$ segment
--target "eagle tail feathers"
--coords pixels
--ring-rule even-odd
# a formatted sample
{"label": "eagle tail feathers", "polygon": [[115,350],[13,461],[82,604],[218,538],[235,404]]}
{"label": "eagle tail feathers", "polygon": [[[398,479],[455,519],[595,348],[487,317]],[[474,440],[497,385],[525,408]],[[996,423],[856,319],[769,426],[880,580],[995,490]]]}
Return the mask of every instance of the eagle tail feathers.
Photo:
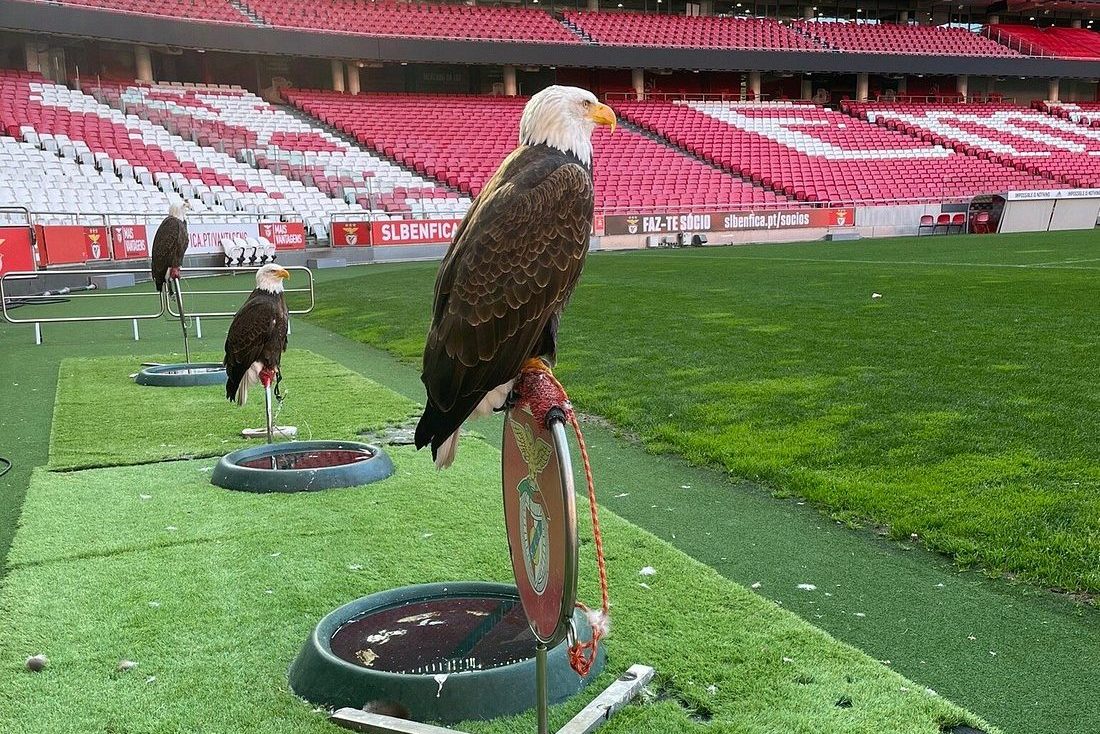
{"label": "eagle tail feathers", "polygon": [[433,448],[434,464],[437,470],[441,470],[449,467],[453,464],[456,454],[460,432],[457,428],[453,434],[452,434],[440,444],[438,448]]}

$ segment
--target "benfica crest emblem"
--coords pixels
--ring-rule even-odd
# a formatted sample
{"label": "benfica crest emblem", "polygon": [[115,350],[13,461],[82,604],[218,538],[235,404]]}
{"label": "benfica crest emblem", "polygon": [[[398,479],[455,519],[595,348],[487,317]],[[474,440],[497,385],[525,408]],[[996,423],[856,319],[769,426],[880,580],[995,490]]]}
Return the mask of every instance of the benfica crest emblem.
{"label": "benfica crest emblem", "polygon": [[358,225],[354,224],[343,225],[346,243],[350,246],[354,246],[358,244]]}
{"label": "benfica crest emblem", "polygon": [[556,644],[565,632],[565,620],[571,619],[576,593],[576,521],[574,492],[568,448],[561,422],[555,421],[550,429],[542,425],[533,415],[530,407],[521,403],[507,412],[505,419],[503,449],[503,488],[505,517],[514,576],[524,610],[536,638],[548,644]]}
{"label": "benfica crest emblem", "polygon": [[99,241],[101,237],[99,233],[94,231],[87,232],[87,237],[90,243],[91,259],[98,260],[101,256],[101,246]]}
{"label": "benfica crest emblem", "polygon": [[534,436],[530,426],[521,424],[509,416],[508,423],[521,456],[528,468],[528,475],[520,480],[516,488],[519,498],[519,533],[527,578],[536,594],[542,595],[547,586],[549,563],[549,528],[550,520],[538,482],[539,475],[544,471],[552,455],[552,447],[543,439]]}

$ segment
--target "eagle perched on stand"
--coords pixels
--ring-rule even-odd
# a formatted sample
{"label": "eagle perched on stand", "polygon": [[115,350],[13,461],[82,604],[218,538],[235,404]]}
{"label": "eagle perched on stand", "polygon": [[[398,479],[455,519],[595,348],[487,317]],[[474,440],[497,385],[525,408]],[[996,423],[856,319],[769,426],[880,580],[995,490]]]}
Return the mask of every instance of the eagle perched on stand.
{"label": "eagle perched on stand", "polygon": [[166,280],[179,279],[184,256],[189,244],[186,214],[190,207],[188,202],[170,205],[169,214],[158,227],[153,240],[151,254],[151,274],[158,292],[163,291]]}
{"label": "eagle perched on stand", "polygon": [[471,415],[485,415],[504,406],[515,380],[526,365],[545,370],[556,361],[556,334],[560,316],[580,276],[588,247],[594,209],[591,135],[597,125],[616,126],[616,114],[589,91],[573,87],[550,86],[532,97],[524,108],[520,124],[519,146],[506,158],[475,200],[458,228],[436,278],[432,323],[424,352],[422,378],[427,392],[426,407],[414,433],[417,449],[430,443],[437,468],[447,467],[454,461],[460,425]]}
{"label": "eagle perched on stand", "polygon": [[284,281],[290,277],[289,272],[277,264],[265,264],[256,273],[256,287],[234,316],[226,338],[224,364],[227,374],[226,397],[242,406],[247,400],[249,388],[258,382],[266,388],[279,378],[281,356],[287,347],[288,323],[289,316],[284,294]]}

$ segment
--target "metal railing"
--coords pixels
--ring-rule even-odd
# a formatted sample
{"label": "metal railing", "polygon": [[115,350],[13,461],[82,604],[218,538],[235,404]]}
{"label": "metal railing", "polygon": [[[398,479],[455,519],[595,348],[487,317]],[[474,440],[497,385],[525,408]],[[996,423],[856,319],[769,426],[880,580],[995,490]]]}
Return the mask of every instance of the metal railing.
{"label": "metal railing", "polygon": [[[303,272],[306,276],[307,287],[285,288],[284,293],[288,295],[300,293],[308,294],[308,307],[300,308],[288,308],[289,315],[302,315],[310,313],[315,308],[314,276],[311,270],[304,266],[282,266],[286,270],[292,272]],[[182,273],[191,273],[202,272],[207,274],[199,277],[206,278],[256,272],[256,268],[246,267],[233,267],[203,268],[181,268]],[[193,289],[187,292],[188,302],[193,305],[195,300],[203,296],[246,296],[252,292],[252,288],[246,289]],[[203,311],[188,307],[184,316],[198,318],[229,318],[235,315],[237,311],[215,310]],[[176,319],[180,316],[171,299],[168,299],[167,312]]]}
{"label": "metal railing", "polygon": [[[0,277],[0,315],[10,324],[33,324],[35,328],[35,344],[42,344],[41,324],[132,321],[134,341],[139,339],[138,321],[159,319],[167,313],[176,320],[181,317],[166,292],[147,291],[97,292],[98,288],[91,281],[91,277],[128,274],[145,277],[149,275],[148,267],[143,268],[42,270],[9,272]],[[155,298],[158,304],[155,309],[109,314],[62,316],[35,316],[21,318],[12,314],[16,307],[52,304],[59,299],[78,302],[90,298],[118,298],[122,299]],[[49,278],[72,278],[89,277],[88,286],[69,287],[47,290],[31,295],[8,295],[4,285],[9,282],[35,280],[41,282]],[[315,306],[314,278],[311,270],[303,266],[288,266],[285,270],[305,273],[306,286],[285,289],[287,294],[308,294],[307,306],[288,309],[290,315],[302,315],[311,312]],[[256,272],[256,268],[240,267],[184,267],[180,272],[195,274],[191,280]],[[240,303],[253,289],[198,289],[187,292],[189,303],[201,295],[224,297],[235,296]],[[185,317],[195,319],[197,336],[201,338],[201,318],[227,318],[235,315],[236,310],[193,310],[188,307]]]}

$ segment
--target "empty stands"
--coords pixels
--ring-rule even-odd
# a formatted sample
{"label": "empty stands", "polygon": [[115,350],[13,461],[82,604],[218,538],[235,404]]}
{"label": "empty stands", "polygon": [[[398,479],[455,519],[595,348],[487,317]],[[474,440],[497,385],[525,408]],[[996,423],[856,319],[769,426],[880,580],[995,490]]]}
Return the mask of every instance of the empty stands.
{"label": "empty stands", "polygon": [[1040,28],[1035,26],[1002,24],[996,24],[987,27],[990,36],[1002,43],[1021,50],[1026,54],[1071,58],[1100,59],[1100,34],[1089,30],[1059,27]]}
{"label": "empty stands", "polygon": [[[518,145],[517,130],[525,99],[459,96],[377,94],[354,96],[336,93],[298,90],[287,93],[290,100],[301,108],[345,132],[371,148],[473,195],[479,192],[504,157]],[[622,128],[613,135],[601,127],[594,135],[594,173],[597,207],[607,211],[644,207],[661,208],[774,204],[784,198],[724,173],[631,130]]]}
{"label": "empty stands", "polygon": [[154,3],[147,0],[54,0],[60,4],[85,6],[103,10],[130,13],[153,14],[204,21],[239,24],[249,23],[249,20],[226,0],[158,0]]}
{"label": "empty stands", "polygon": [[188,199],[201,200],[202,208],[304,218],[318,231],[327,226],[327,217],[332,213],[363,212],[362,207],[329,198],[318,190],[265,170],[258,170],[224,153],[172,135],[164,128],[97,102],[94,98],[68,88],[17,73],[0,71],[0,126],[6,134],[54,154],[113,174],[125,183],[130,179]]}
{"label": "empty stands", "polygon": [[927,104],[867,103],[849,105],[850,111],[881,127],[900,130],[913,137],[948,146],[971,157],[989,160],[1017,170],[1044,177],[1064,186],[1100,186],[1100,129],[1090,128],[1034,110],[1007,104]]}
{"label": "empty stands", "polygon": [[618,106],[623,117],[666,138],[685,149],[771,189],[798,200],[836,204],[857,202],[936,201],[1004,190],[1054,187],[1051,183],[1031,174],[960,153],[823,108],[789,103],[665,102],[626,102]]}
{"label": "empty stands", "polygon": [[204,145],[225,151],[239,159],[320,189],[330,196],[357,203],[378,217],[390,213],[427,213],[432,215],[463,216],[470,199],[446,190],[375,155],[347,143],[317,125],[308,123],[244,90],[167,85],[103,85],[95,88],[111,105],[167,127]]}
{"label": "empty stands", "polygon": [[1019,56],[1017,52],[966,29],[906,24],[832,22],[816,21],[802,21],[795,24],[795,28],[829,48],[845,51],[893,54],[907,54],[969,56]]}
{"label": "empty stands", "polygon": [[363,2],[359,0],[245,0],[245,4],[271,26],[324,30],[368,35],[431,38],[501,40],[549,43],[581,43],[580,39],[543,11],[518,8],[477,7],[455,4],[419,4],[399,2]]}
{"label": "empty stands", "polygon": [[808,38],[800,35],[775,20],[762,18],[699,17],[617,12],[585,12],[565,11],[564,16],[566,22],[597,43],[607,45],[694,47],[696,48],[793,50],[821,51],[822,47]]}

